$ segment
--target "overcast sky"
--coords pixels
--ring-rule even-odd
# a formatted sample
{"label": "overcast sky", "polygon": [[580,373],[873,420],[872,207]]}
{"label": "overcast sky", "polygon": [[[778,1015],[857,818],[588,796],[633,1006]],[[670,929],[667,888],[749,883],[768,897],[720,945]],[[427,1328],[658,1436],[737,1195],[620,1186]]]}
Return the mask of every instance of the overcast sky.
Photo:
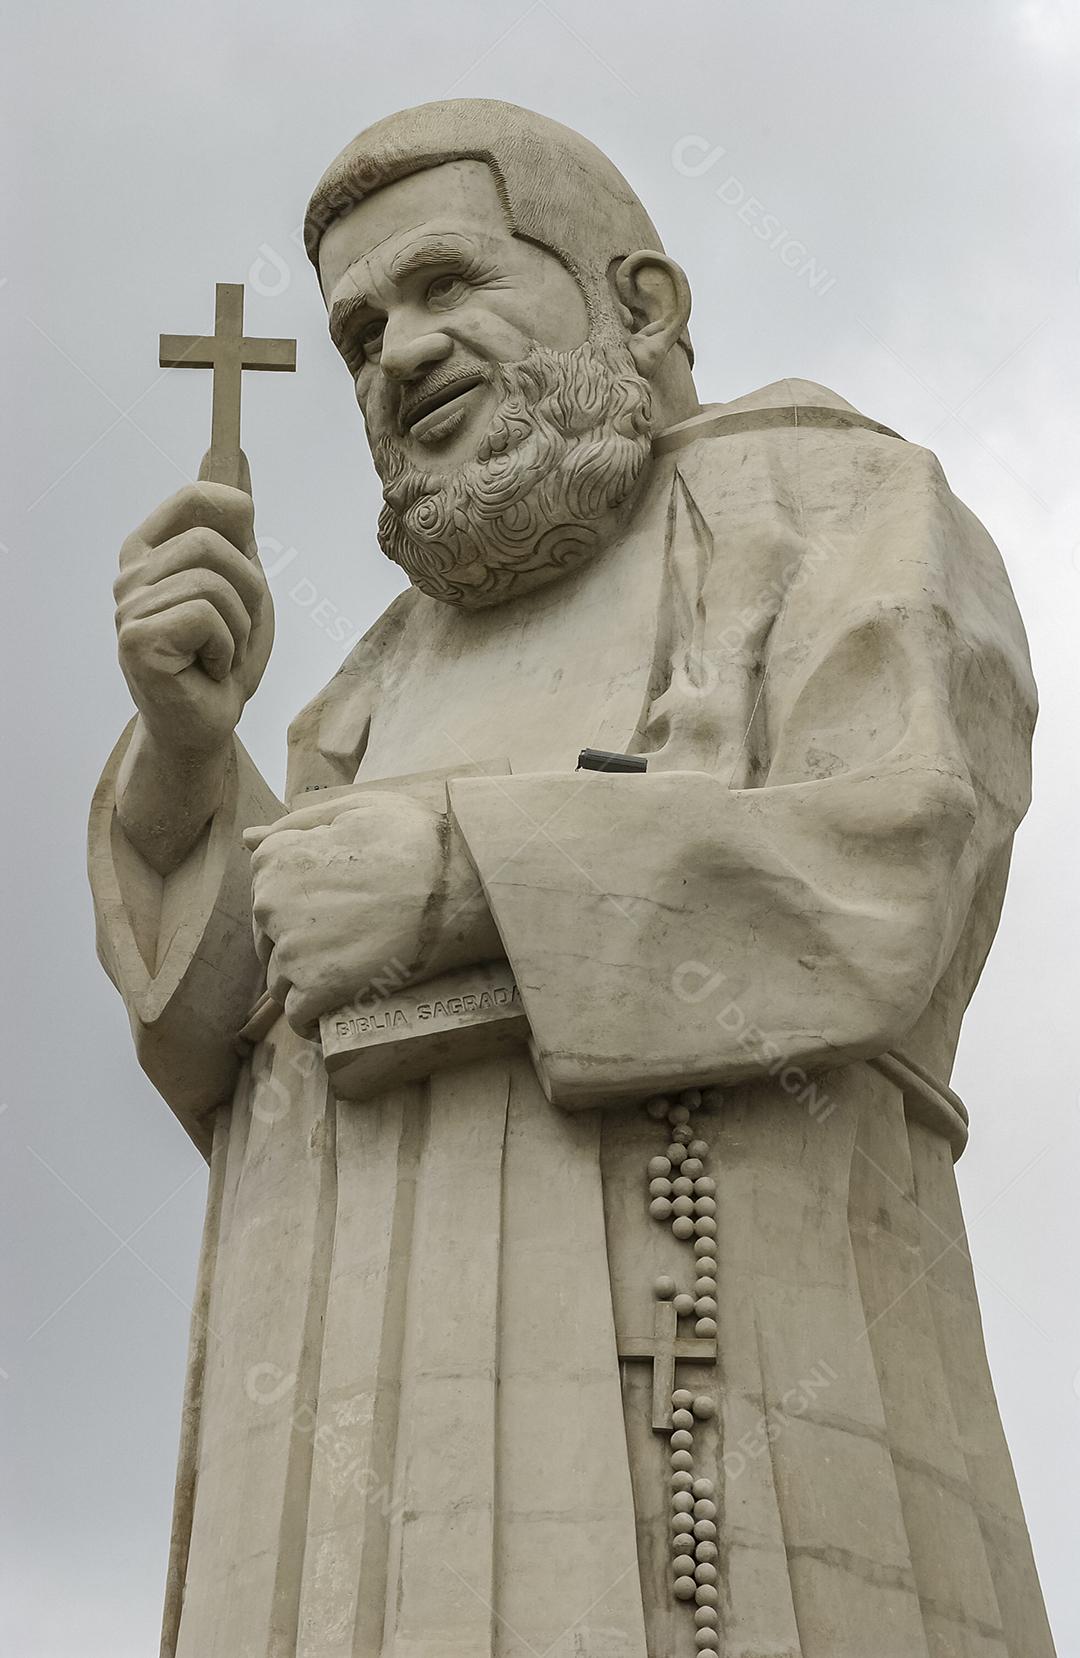
{"label": "overcast sky", "polygon": [[[8,1287],[0,1362],[8,1440],[1,1647],[14,1658],[147,1658],[156,1651],[188,1318],[206,1170],[133,1060],[123,1007],[96,963],[82,853],[86,807],[100,767],[130,710],[114,654],[110,585],[121,538],[195,469],[209,434],[209,376],[157,370],[157,334],[209,330],[215,281],[247,282],[247,331],[299,337],[296,376],[245,376],[244,440],[279,619],[274,660],[240,730],[269,781],[281,788],[287,719],[339,666],[342,631],[362,631],[401,584],[375,546],[376,489],[348,379],[332,355],[314,280],[294,237],[309,190],[327,161],[354,132],[391,109],[449,95],[506,97],[557,117],[597,141],[634,183],[692,286],[700,395],[722,401],[788,374],[823,381],[872,417],[936,451],[952,484],[1000,542],[1026,620],[1042,695],[1034,806],[1018,837],[1004,923],[964,1030],[954,1081],[972,1111],[973,1139],[959,1170],[995,1379],[1061,1657],[1080,1653],[1076,1512],[1080,1347],[1076,1318],[1078,1193],[1076,660],[1080,599],[1078,134],[1080,11],[1074,0],[650,0],[490,0],[486,3],[186,0],[8,0],[4,113],[19,124],[2,152],[18,228],[0,262],[0,317],[8,353],[0,533],[7,564],[5,702],[9,717],[4,1011],[11,1024],[0,1117]],[[753,231],[767,212],[783,232],[776,246]],[[721,148],[705,172],[675,164],[704,154]]]}

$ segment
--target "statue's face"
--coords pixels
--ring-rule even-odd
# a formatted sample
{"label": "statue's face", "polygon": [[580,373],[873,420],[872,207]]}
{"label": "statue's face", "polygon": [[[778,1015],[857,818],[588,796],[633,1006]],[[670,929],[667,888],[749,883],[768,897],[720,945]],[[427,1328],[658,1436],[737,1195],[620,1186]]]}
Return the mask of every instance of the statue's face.
{"label": "statue's face", "polygon": [[327,229],[320,247],[320,275],[333,339],[352,374],[373,450],[387,439],[405,459],[429,472],[454,469],[473,456],[490,421],[499,395],[494,383],[499,365],[521,362],[536,345],[564,353],[588,339],[587,309],[576,280],[553,254],[511,234],[490,169],[479,161],[454,161],[410,176],[381,189]]}
{"label": "statue's face", "polygon": [[378,525],[380,545],[422,591],[442,601],[473,609],[494,604],[543,584],[597,554],[619,532],[642,480],[650,449],[651,391],[613,319],[605,339],[590,339],[588,310],[578,284],[555,255],[510,234],[491,172],[482,162],[447,163],[384,187],[327,230],[320,248],[320,270],[333,336],[352,373],[385,501]]}

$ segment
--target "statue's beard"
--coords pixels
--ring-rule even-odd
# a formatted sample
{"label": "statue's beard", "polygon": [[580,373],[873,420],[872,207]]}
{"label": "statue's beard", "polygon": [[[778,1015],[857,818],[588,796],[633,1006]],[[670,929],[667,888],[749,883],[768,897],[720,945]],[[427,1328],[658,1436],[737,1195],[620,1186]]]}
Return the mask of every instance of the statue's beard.
{"label": "statue's beard", "polygon": [[380,439],[373,453],[385,496],[377,533],[384,553],[405,570],[414,585],[435,599],[469,608],[491,606],[574,568],[602,549],[622,527],[650,453],[651,393],[625,346],[588,343],[562,354],[539,346],[517,364],[501,365],[487,377],[502,396],[475,456],[449,475],[428,474],[408,461],[392,438]]}

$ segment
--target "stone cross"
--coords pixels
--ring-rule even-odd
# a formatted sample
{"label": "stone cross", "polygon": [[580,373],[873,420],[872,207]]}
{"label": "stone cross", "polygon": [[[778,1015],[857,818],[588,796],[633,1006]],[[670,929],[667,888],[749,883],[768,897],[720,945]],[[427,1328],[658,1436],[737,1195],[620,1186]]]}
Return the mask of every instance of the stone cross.
{"label": "stone cross", "polygon": [[253,338],[243,336],[244,285],[220,283],[216,285],[215,330],[211,336],[161,335],[159,361],[161,367],[210,368],[213,372],[211,445],[202,475],[211,481],[248,489],[247,476],[240,449],[241,370],[246,369],[294,371],[296,366],[296,341],[291,339]]}
{"label": "stone cross", "polygon": [[651,1360],[653,1365],[652,1427],[656,1432],[670,1432],[676,1365],[680,1360],[694,1360],[715,1363],[717,1352],[716,1339],[680,1338],[677,1334],[678,1316],[672,1300],[657,1300],[655,1304],[654,1335],[652,1339],[629,1337],[619,1340],[617,1350],[620,1361]]}

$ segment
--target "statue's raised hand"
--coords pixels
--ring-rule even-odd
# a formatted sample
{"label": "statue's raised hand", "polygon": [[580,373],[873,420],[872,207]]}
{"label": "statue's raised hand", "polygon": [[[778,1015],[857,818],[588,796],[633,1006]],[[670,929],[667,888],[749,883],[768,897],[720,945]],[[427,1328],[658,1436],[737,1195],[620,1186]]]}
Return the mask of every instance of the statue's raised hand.
{"label": "statue's raised hand", "polygon": [[256,551],[253,502],[246,492],[221,484],[201,482],[186,486],[157,509],[122,545],[118,580],[114,587],[120,664],[134,700],[159,752],[181,755],[213,754],[225,746],[265,669],[273,639],[273,604]]}

